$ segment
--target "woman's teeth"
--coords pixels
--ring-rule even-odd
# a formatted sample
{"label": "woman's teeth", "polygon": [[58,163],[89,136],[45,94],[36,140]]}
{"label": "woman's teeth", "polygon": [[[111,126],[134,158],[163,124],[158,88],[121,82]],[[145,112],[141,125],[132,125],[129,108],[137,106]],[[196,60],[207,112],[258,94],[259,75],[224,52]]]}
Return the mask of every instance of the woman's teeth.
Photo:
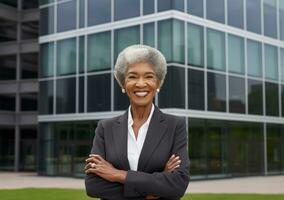
{"label": "woman's teeth", "polygon": [[135,92],[135,96],[136,95],[140,97],[143,97],[147,95],[149,93],[147,92]]}

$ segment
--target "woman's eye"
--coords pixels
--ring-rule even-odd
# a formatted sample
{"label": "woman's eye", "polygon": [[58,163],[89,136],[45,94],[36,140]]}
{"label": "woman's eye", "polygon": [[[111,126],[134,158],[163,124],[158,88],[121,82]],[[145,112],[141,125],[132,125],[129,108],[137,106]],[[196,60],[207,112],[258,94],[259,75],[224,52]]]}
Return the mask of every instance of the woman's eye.
{"label": "woman's eye", "polygon": [[137,77],[133,76],[128,76],[129,79],[135,79]]}

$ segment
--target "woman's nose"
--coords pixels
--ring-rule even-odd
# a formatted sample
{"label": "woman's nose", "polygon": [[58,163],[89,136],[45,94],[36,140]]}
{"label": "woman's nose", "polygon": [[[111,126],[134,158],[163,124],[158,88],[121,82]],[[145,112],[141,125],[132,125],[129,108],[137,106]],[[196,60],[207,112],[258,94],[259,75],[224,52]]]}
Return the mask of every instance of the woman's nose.
{"label": "woman's nose", "polygon": [[146,82],[145,82],[144,78],[139,78],[136,83],[136,86],[139,87],[145,87],[146,86]]}

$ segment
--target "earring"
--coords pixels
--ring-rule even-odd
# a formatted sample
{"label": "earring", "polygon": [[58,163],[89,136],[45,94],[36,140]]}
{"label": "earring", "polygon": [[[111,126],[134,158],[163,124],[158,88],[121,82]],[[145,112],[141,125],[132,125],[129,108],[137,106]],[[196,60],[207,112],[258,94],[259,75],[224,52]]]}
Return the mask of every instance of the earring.
{"label": "earring", "polygon": [[123,87],[122,89],[122,93],[126,93],[126,91]]}
{"label": "earring", "polygon": [[158,94],[160,91],[160,89],[155,90],[157,91]]}

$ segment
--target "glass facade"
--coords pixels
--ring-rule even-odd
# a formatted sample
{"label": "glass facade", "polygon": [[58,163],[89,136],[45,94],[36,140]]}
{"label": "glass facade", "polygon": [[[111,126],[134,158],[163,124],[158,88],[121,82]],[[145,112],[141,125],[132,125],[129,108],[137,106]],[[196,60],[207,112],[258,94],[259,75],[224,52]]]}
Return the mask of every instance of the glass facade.
{"label": "glass facade", "polygon": [[[283,130],[284,102],[284,19],[284,4],[277,0],[146,0],[78,0],[68,0],[64,1],[42,1],[40,9],[41,13],[40,34],[39,106],[40,136],[40,161],[39,172],[46,175],[83,176],[82,169],[85,157],[89,154],[97,121],[103,118],[114,116],[125,111],[129,105],[129,99],[122,92],[113,75],[113,67],[120,51],[131,44],[144,44],[157,48],[165,55],[167,62],[167,75],[161,90],[154,100],[155,104],[166,112],[185,117],[187,121],[189,149],[189,156],[191,160],[191,172],[193,179],[200,179],[271,174],[283,174],[284,170]],[[0,62],[5,63],[7,73],[14,74],[12,59],[0,57]],[[23,107],[28,107],[29,103],[23,100]],[[7,102],[7,98],[1,98],[3,103]],[[72,121],[61,118],[70,117]],[[186,18],[181,13],[191,16]]]}

